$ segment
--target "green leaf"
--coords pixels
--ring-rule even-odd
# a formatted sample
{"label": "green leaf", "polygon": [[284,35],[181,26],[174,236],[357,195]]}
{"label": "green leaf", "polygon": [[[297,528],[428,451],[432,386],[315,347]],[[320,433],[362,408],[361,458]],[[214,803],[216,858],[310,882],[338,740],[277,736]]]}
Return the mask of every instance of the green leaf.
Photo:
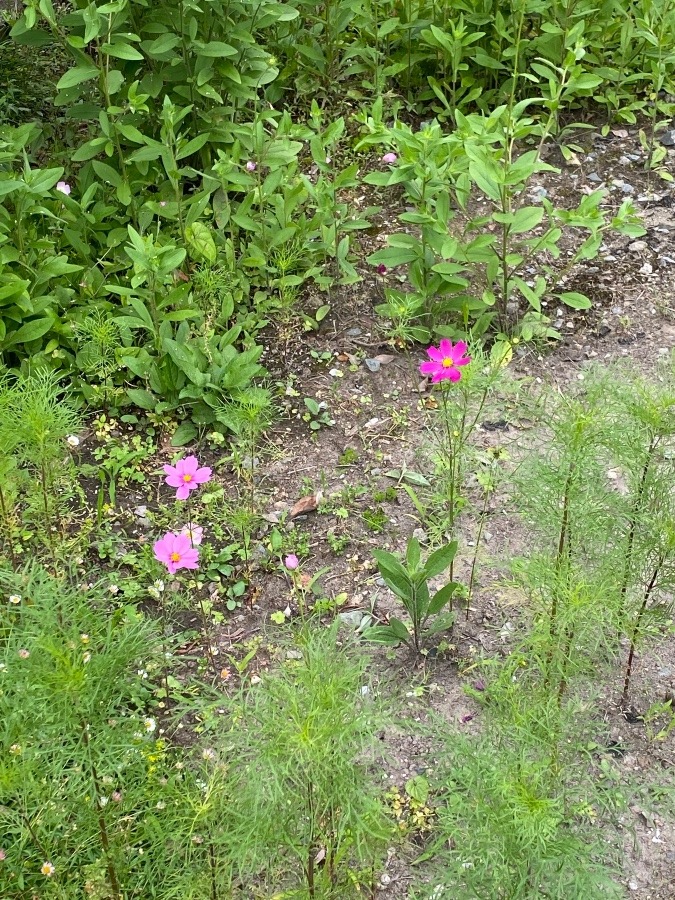
{"label": "green leaf", "polygon": [[424,776],[418,775],[408,780],[405,785],[405,789],[406,793],[410,798],[423,805],[426,804],[429,794],[429,782]]}
{"label": "green leaf", "polygon": [[455,621],[455,616],[454,612],[449,612],[438,616],[435,620],[426,630],[426,635],[431,636],[440,632],[448,630],[452,627]]}
{"label": "green leaf", "polygon": [[389,620],[389,626],[398,639],[404,642],[410,640],[410,634],[407,628],[403,622],[395,617],[391,617]]}
{"label": "green leaf", "polygon": [[17,331],[11,333],[5,343],[6,347],[21,343],[28,343],[43,337],[51,328],[53,324],[53,318],[49,316],[24,323]]}
{"label": "green leaf", "polygon": [[398,645],[401,641],[390,626],[376,625],[365,629],[362,633],[362,638],[377,643],[391,645]]}
{"label": "green leaf", "polygon": [[196,438],[198,433],[196,427],[190,422],[182,422],[173,434],[171,441],[171,446],[178,447],[184,446],[190,443]]}
{"label": "green leaf", "polygon": [[113,57],[131,61],[143,61],[145,56],[126,42],[104,43],[101,48],[101,52]]}
{"label": "green leaf", "polygon": [[185,238],[192,256],[197,259],[205,261],[210,264],[214,264],[217,258],[217,250],[212,231],[204,222],[196,222],[185,229]]}
{"label": "green leaf", "polygon": [[565,292],[558,295],[559,299],[572,308],[582,310],[591,308],[592,304],[589,298],[582,294],[577,292]]}
{"label": "green leaf", "polygon": [[437,615],[449,601],[453,598],[455,594],[461,586],[458,582],[449,582],[435,593],[430,602],[427,611],[427,616]]}
{"label": "green leaf", "polygon": [[61,91],[75,86],[79,84],[98,77],[99,73],[99,69],[93,65],[88,65],[78,66],[70,69],[61,77],[56,86],[56,90]]}
{"label": "green leaf", "polygon": [[393,554],[380,550],[374,550],[373,555],[376,559],[381,576],[385,582],[395,594],[405,601],[411,602],[413,594],[412,585],[409,575],[398,559]]}
{"label": "green leaf", "polygon": [[457,551],[458,545],[457,541],[453,541],[433,552],[429,557],[424,567],[425,574],[427,578],[432,578],[440,574],[450,566],[454,559]]}
{"label": "green leaf", "polygon": [[510,230],[513,233],[522,233],[531,230],[540,224],[544,215],[544,208],[540,206],[538,207],[525,207],[520,209],[515,213]]}
{"label": "green leaf", "polygon": [[147,389],[127,389],[126,393],[132,403],[142,409],[153,411],[154,410],[157,402],[156,398]]}

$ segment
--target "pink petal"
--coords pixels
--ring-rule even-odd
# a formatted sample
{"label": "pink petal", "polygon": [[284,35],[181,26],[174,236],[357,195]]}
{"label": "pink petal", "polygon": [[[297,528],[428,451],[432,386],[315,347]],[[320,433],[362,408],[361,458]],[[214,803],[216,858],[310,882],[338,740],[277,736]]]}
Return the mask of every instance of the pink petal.
{"label": "pink petal", "polygon": [[199,553],[197,549],[191,549],[182,556],[181,561],[182,567],[189,569],[197,569],[199,566]]}
{"label": "pink petal", "polygon": [[184,534],[175,534],[173,544],[172,551],[181,555],[181,557],[190,552],[192,549],[189,537]]}
{"label": "pink petal", "polygon": [[453,347],[452,343],[449,339],[445,338],[440,341],[439,350],[441,354],[441,358],[453,357]]}
{"label": "pink petal", "polygon": [[182,465],[182,474],[194,474],[199,467],[198,459],[193,455],[189,455],[191,456],[186,457],[181,461]]}
{"label": "pink petal", "polygon": [[462,357],[466,352],[467,348],[467,344],[463,341],[459,341],[454,345],[453,358],[456,359]]}
{"label": "pink petal", "polygon": [[174,471],[165,478],[165,483],[169,486],[176,488],[180,487],[183,483],[183,481],[179,474]]}
{"label": "pink petal", "polygon": [[421,363],[419,367],[419,371],[423,374],[428,375],[434,375],[441,370],[441,366],[439,362],[430,361],[426,361]]}
{"label": "pink petal", "polygon": [[454,360],[454,365],[457,366],[463,366],[469,364],[471,361],[471,357],[466,356],[466,357],[459,358]]}
{"label": "pink petal", "polygon": [[170,551],[166,544],[165,540],[157,540],[153,546],[154,555],[157,560],[163,563],[167,564],[170,556]]}
{"label": "pink petal", "polygon": [[426,351],[431,360],[434,360],[440,363],[443,359],[444,355],[441,350],[435,347],[431,346]]}
{"label": "pink petal", "polygon": [[461,373],[458,369],[454,368],[449,368],[445,370],[446,372],[446,376],[450,381],[456,382],[461,379]]}
{"label": "pink petal", "polygon": [[188,498],[190,491],[189,483],[181,482],[181,483],[177,490],[176,495],[176,499],[181,500],[185,500]]}
{"label": "pink petal", "polygon": [[196,484],[200,484],[207,483],[211,479],[212,471],[210,467],[202,467],[197,469],[193,476],[193,480]]}

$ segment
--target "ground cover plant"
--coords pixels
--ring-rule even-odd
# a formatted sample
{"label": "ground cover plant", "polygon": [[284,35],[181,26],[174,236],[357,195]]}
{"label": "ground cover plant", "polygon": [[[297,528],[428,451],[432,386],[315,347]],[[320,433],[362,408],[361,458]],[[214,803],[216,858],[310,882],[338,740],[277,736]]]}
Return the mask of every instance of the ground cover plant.
{"label": "ground cover plant", "polygon": [[675,577],[675,287],[672,221],[675,5],[669,0],[565,0],[544,6],[537,0],[347,0],[259,2],[0,0],[0,897],[210,900],[387,897],[397,900],[672,899],[675,838],[673,592]]}

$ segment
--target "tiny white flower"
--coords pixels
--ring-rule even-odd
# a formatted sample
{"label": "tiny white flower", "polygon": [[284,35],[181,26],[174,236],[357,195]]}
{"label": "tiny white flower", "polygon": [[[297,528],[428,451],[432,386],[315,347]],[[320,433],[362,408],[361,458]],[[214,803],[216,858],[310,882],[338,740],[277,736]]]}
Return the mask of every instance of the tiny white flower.
{"label": "tiny white flower", "polygon": [[147,671],[143,669],[138,669],[137,673],[139,677],[144,680],[148,678],[148,673]]}
{"label": "tiny white flower", "polygon": [[49,861],[45,861],[42,865],[40,870],[43,875],[47,877],[53,876],[55,872],[55,868],[53,864]]}
{"label": "tiny white flower", "polygon": [[144,726],[147,733],[151,733],[155,731],[156,727],[156,720],[153,718],[146,718],[144,721]]}
{"label": "tiny white flower", "polygon": [[68,435],[66,439],[68,444],[72,447],[77,447],[80,443],[80,438],[75,435]]}
{"label": "tiny white flower", "polygon": [[215,751],[211,748],[205,748],[202,752],[202,758],[205,760],[211,760],[211,761],[216,759],[216,755]]}
{"label": "tiny white flower", "polygon": [[109,798],[105,796],[101,796],[100,798],[99,796],[99,803],[100,807],[104,807],[108,804],[109,800]]}
{"label": "tiny white flower", "polygon": [[86,664],[90,662],[92,653],[88,651],[84,653],[83,658],[83,663]]}
{"label": "tiny white flower", "polygon": [[154,582],[154,586],[156,590],[160,592],[160,593],[164,591],[165,587],[164,581],[160,579],[159,579]]}
{"label": "tiny white flower", "polygon": [[120,590],[118,585],[114,584],[113,584],[109,586],[108,590],[113,596],[118,594]]}
{"label": "tiny white flower", "polygon": [[20,604],[22,599],[21,595],[14,594],[9,596],[9,603],[12,604],[16,605]]}
{"label": "tiny white flower", "polygon": [[162,810],[166,807],[166,803],[163,801],[158,801],[156,805],[157,810]]}

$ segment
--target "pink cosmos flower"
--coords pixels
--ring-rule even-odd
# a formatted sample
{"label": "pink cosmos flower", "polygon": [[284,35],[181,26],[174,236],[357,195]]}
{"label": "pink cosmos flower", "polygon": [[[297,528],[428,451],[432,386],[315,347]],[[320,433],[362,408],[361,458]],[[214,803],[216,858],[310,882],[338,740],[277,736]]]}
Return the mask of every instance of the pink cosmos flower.
{"label": "pink cosmos flower", "polygon": [[71,187],[68,183],[63,181],[59,181],[56,186],[56,190],[66,195],[66,196],[70,195],[71,191]]}
{"label": "pink cosmos flower", "polygon": [[431,376],[432,384],[448,379],[455,382],[460,380],[461,374],[459,367],[466,365],[471,362],[471,357],[466,355],[467,347],[466,342],[458,341],[454,346],[449,339],[442,339],[438,348],[434,347],[428,347],[427,354],[431,358],[420,365],[419,370],[422,374]]}
{"label": "pink cosmos flower", "polygon": [[199,551],[191,546],[188,535],[171,532],[167,532],[164,537],[156,542],[153,547],[155,558],[167,567],[169,574],[173,575],[180,568],[197,569],[199,565]]}
{"label": "pink cosmos flower", "polygon": [[251,160],[248,160],[246,164],[246,170],[249,172],[253,172],[256,170],[257,166],[255,162]]}
{"label": "pink cosmos flower", "polygon": [[200,467],[197,458],[192,455],[177,462],[176,466],[164,465],[163,469],[166,474],[165,483],[172,487],[177,488],[176,499],[183,500],[187,499],[191,491],[196,489],[201,484],[207,483],[211,478],[211,467]]}
{"label": "pink cosmos flower", "polygon": [[284,563],[285,567],[290,570],[295,570],[299,564],[299,560],[296,554],[290,554],[285,558]]}
{"label": "pink cosmos flower", "polygon": [[181,530],[181,534],[187,536],[193,547],[199,546],[202,542],[203,536],[203,528],[199,526],[184,526]]}
{"label": "pink cosmos flower", "polygon": [[382,158],[382,162],[389,164],[394,164],[397,160],[397,156],[394,152],[389,152],[384,154]]}

